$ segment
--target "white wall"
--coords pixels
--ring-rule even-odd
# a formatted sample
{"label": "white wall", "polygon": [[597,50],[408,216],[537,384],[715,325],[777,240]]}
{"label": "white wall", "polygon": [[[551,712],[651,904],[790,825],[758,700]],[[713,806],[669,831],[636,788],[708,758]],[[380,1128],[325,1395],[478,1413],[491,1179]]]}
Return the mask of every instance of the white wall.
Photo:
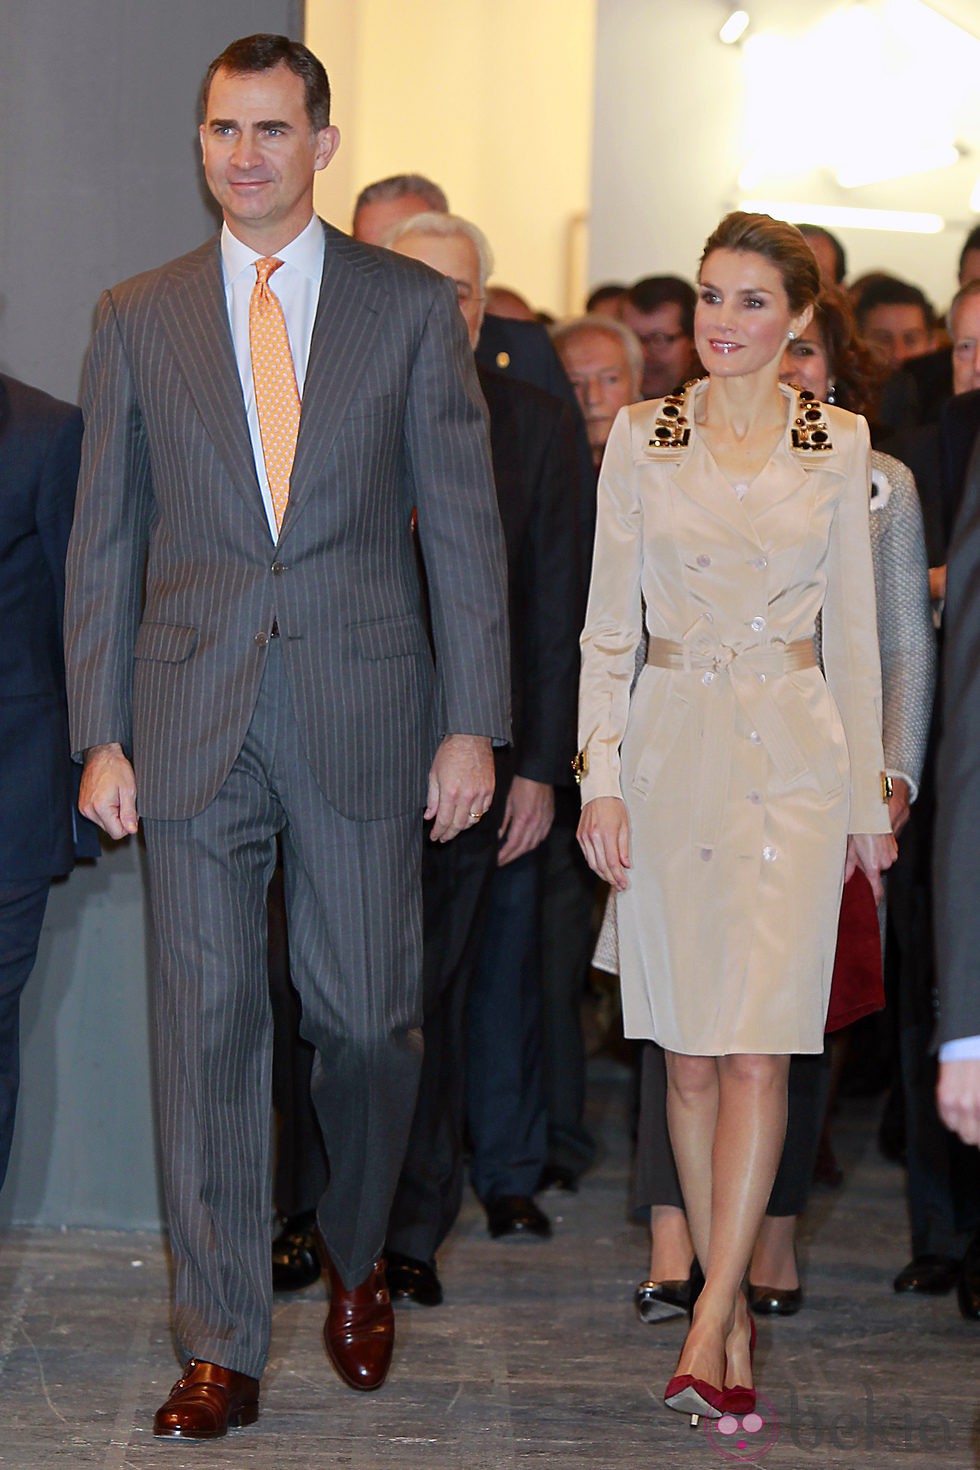
{"label": "white wall", "polygon": [[[729,7],[716,0],[597,0],[596,53],[589,270],[590,283],[669,271],[692,278],[703,241],[720,216],[743,196],[737,177],[746,156],[747,116],[743,50],[720,44],[716,32]],[[802,168],[802,160],[832,124],[857,140],[897,126],[897,117],[933,115],[945,90],[951,93],[955,63],[980,51],[980,44],[961,32],[939,31],[937,61],[925,61],[912,81],[886,91],[862,75],[862,54],[817,56],[808,43],[768,74],[765,124],[801,158],[800,174],[768,181],[766,196],[820,203],[937,211],[949,221],[944,233],[930,236],[838,230],[849,257],[850,276],[881,267],[917,282],[941,308],[955,289],[956,260],[966,231],[979,220],[967,201],[980,164],[980,94],[975,87],[951,97],[949,127],[972,152],[952,169],[847,191],[839,187],[826,169]],[[755,0],[748,8],[758,31],[770,26],[792,40],[845,9],[838,0],[812,0],[796,6],[785,0]],[[919,34],[912,24],[942,27],[943,22],[915,0],[872,0],[892,23],[889,34],[894,51],[909,50]],[[980,21],[980,8],[973,6],[974,24]]]}
{"label": "white wall", "polygon": [[328,68],[334,94],[333,118],[342,134],[341,151],[318,182],[317,207],[336,224],[349,229],[353,202],[363,185],[396,172],[422,172],[439,182],[448,194],[451,208],[479,224],[489,237],[496,259],[494,279],[524,293],[537,306],[562,314],[578,303],[582,289],[572,264],[577,219],[587,209],[595,0],[386,0],[307,0],[307,42]]}

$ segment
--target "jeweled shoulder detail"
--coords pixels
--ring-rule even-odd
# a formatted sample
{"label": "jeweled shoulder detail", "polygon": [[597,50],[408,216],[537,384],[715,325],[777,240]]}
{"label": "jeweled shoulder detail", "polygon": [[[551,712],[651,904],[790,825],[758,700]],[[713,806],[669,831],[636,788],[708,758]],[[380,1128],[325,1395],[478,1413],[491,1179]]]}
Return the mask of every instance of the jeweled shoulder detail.
{"label": "jeweled shoulder detail", "polygon": [[826,452],[834,449],[824,412],[823,405],[807,390],[797,389],[797,404],[791,428],[791,441],[793,449],[802,452]]}
{"label": "jeweled shoulder detail", "polygon": [[687,447],[691,434],[688,407],[690,396],[697,380],[693,380],[685,384],[681,393],[664,396],[647,446],[652,450],[675,450]]}

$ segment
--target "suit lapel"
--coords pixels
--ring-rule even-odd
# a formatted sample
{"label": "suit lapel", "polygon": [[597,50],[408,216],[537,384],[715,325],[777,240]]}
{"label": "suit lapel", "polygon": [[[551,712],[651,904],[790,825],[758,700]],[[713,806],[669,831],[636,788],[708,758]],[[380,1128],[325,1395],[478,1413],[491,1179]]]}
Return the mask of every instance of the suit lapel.
{"label": "suit lapel", "polygon": [[356,393],[381,322],[384,300],[380,265],[364,249],[330,226],[325,226],[326,239],[323,272],[304,389],[298,441],[290,483],[290,494],[282,529],[286,534],[321,475],[322,467]]}
{"label": "suit lapel", "polygon": [[190,391],[215,450],[224,463],[235,486],[264,522],[265,516],[256,473],[242,391],[227,312],[220,258],[219,237],[215,237],[179,263],[162,316],[163,328],[172,345]]}

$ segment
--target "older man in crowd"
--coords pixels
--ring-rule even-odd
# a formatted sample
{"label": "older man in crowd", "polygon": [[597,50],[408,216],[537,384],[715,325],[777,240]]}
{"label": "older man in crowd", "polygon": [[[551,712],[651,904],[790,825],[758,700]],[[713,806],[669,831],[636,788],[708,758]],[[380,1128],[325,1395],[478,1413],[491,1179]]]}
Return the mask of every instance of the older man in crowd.
{"label": "older man in crowd", "polygon": [[[593,1161],[596,1146],[584,1122],[586,1070],[580,1011],[593,949],[592,923],[597,881],[585,862],[575,837],[580,810],[577,788],[555,787],[555,820],[543,846],[544,878],[541,923],[541,986],[547,1131],[547,1162],[542,1181],[545,1186],[574,1191],[579,1177]],[[552,340],[575,391],[585,421],[594,467],[597,473],[612,424],[620,408],[639,400],[644,351],[634,333],[620,321],[596,313],[564,322],[552,329]],[[592,545],[585,548],[587,574]]]}
{"label": "older man in crowd", "polygon": [[[430,1306],[442,1299],[434,1255],[457,1216],[461,1197],[464,1073],[473,1185],[485,1207],[492,1236],[546,1236],[550,1224],[533,1199],[545,1161],[546,1134],[541,1079],[541,1036],[537,973],[541,847],[553,820],[555,786],[568,779],[578,668],[578,636],[582,612],[576,553],[575,442],[571,412],[557,398],[481,367],[479,378],[489,409],[494,476],[508,553],[514,749],[497,755],[497,794],[489,821],[452,848],[429,850],[423,868],[424,918],[425,1051],[420,1092],[407,1155],[391,1212],[386,1246],[392,1293]],[[397,225],[385,242],[398,254],[423,262],[453,280],[473,347],[480,335],[490,257],[482,232],[457,216],[428,212]]]}
{"label": "older man in crowd", "polygon": [[575,392],[585,423],[594,465],[599,467],[614,418],[621,408],[638,400],[644,369],[643,348],[635,333],[623,323],[604,315],[595,313],[559,324],[551,331],[552,340]]}

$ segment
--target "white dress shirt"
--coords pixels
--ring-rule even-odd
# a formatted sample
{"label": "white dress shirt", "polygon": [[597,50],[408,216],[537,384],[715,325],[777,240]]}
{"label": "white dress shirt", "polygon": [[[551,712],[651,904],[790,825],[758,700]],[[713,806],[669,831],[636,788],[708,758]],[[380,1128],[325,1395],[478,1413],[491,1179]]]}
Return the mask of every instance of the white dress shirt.
{"label": "white dress shirt", "polygon": [[[325,236],[319,219],[314,215],[305,229],[274,256],[284,262],[271,276],[268,284],[280,302],[283,311],[299,394],[302,399],[322,276]],[[264,459],[253,382],[249,330],[249,304],[256,279],[255,262],[263,257],[235,237],[225,223],[221,233],[221,258],[227,307],[260,490],[273,542],[279,537]]]}
{"label": "white dress shirt", "polygon": [[939,1060],[943,1062],[947,1061],[980,1059],[980,1036],[976,1036],[947,1041],[939,1047]]}

